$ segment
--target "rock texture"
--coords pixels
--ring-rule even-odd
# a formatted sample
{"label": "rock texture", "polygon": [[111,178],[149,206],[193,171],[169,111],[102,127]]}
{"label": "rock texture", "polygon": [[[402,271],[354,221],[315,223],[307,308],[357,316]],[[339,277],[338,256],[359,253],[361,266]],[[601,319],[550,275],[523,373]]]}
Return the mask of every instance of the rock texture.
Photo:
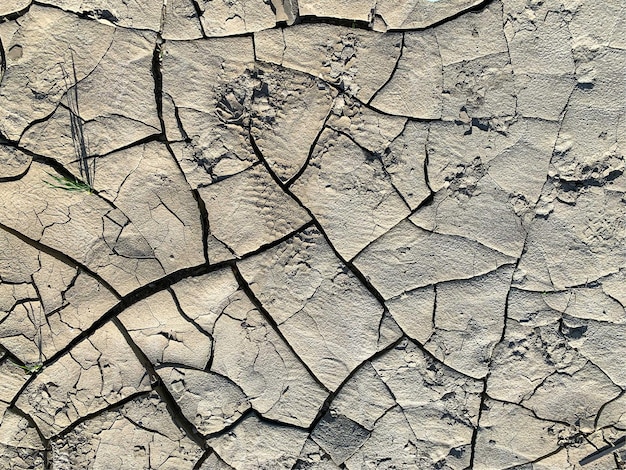
{"label": "rock texture", "polygon": [[32,470],[330,470],[343,469],[610,470],[626,468],[626,369],[623,364],[626,353],[626,0],[533,0],[2,0],[0,6],[0,468]]}

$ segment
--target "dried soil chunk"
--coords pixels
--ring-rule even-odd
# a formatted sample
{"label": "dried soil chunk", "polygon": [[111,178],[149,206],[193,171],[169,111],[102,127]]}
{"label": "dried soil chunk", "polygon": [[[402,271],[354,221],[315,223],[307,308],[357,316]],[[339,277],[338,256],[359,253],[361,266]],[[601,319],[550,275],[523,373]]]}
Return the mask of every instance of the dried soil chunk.
{"label": "dried soil chunk", "polygon": [[304,366],[241,290],[231,296],[229,305],[224,308],[224,313],[217,321],[214,332],[215,343],[212,370],[229,378],[240,387],[249,399],[252,405],[262,416],[286,423],[307,427],[313,421],[327,396],[327,392],[314,380]]}
{"label": "dried soil chunk", "polygon": [[[262,165],[257,165],[252,168],[218,183],[199,189],[199,193],[205,203],[209,217],[210,234],[229,248],[235,257],[239,257],[290,234],[309,222],[310,218],[306,211],[279,187]],[[216,255],[209,246],[209,258]]]}
{"label": "dried soil chunk", "polygon": [[322,134],[307,168],[302,175],[292,186],[292,191],[317,218],[340,255],[347,259],[351,259],[362,249],[403,219],[411,212],[395,189],[380,160],[358,146],[354,141],[343,135],[327,130]]}
{"label": "dried soil chunk", "polygon": [[402,55],[391,79],[375,96],[371,103],[375,107],[386,113],[424,119],[436,119],[441,118],[443,80],[441,58],[436,36],[432,30],[416,32],[404,33]]}
{"label": "dried soil chunk", "polygon": [[192,470],[202,454],[202,449],[181,431],[173,421],[165,405],[155,393],[134,399],[122,407],[102,413],[80,424],[68,433],[52,441],[52,458],[55,468],[79,468],[87,470],[128,470],[140,468],[147,468],[163,470]]}
{"label": "dried soil chunk", "polygon": [[493,349],[500,339],[504,325],[503,316],[513,270],[513,266],[505,266],[491,273],[468,280],[447,282],[437,285],[437,303],[434,315],[434,332],[424,347],[445,364],[466,375],[481,379],[489,373],[489,364]]}
{"label": "dried soil chunk", "polygon": [[180,407],[184,415],[195,427],[203,435],[219,432],[239,419],[250,406],[249,401],[241,389],[226,378],[214,373],[179,367],[164,367],[157,370],[172,395]]}
{"label": "dried soil chunk", "polygon": [[19,12],[25,9],[30,5],[32,0],[6,0],[0,7],[0,17],[8,15]]}
{"label": "dried soil chunk", "polygon": [[126,328],[133,339],[153,364],[166,363],[181,364],[203,370],[211,357],[212,341],[208,334],[199,330],[194,324],[182,316],[169,292],[161,291],[133,305],[120,314],[119,318]]}
{"label": "dried soil chunk", "polygon": [[374,12],[374,30],[385,32],[388,29],[417,29],[426,28],[437,23],[445,20],[481,3],[481,0],[450,0],[434,2],[427,0],[411,0],[400,2],[393,0],[378,0]]}
{"label": "dried soil chunk", "polygon": [[148,375],[117,328],[109,322],[49,367],[44,368],[22,393],[16,403],[17,407],[32,417],[44,436],[48,438],[59,433],[81,418],[110,406],[136,393],[150,389]]}
{"label": "dried soil chunk", "polygon": [[375,8],[376,0],[369,0],[365,1],[361,0],[299,0],[298,4],[300,16],[312,16],[332,18],[349,19],[359,21],[369,21],[373,9]]}
{"label": "dried soil chunk", "polygon": [[474,465],[477,470],[491,470],[495,468],[507,468],[528,463],[559,449],[561,437],[567,437],[567,429],[563,424],[542,420],[535,417],[531,411],[514,404],[500,402],[487,399],[484,405],[477,436]]}
{"label": "dried soil chunk", "polygon": [[307,438],[308,434],[306,430],[287,426],[278,426],[274,424],[261,421],[254,415],[250,415],[243,420],[229,433],[208,440],[209,445],[219,454],[224,461],[236,470],[255,470],[262,468],[283,469],[287,470],[292,468]]}
{"label": "dried soil chunk", "polygon": [[13,36],[10,43],[2,45],[10,52],[6,54],[6,69],[0,89],[0,133],[12,140],[19,140],[20,136],[31,122],[45,117],[55,110],[67,88],[74,84],[74,74],[67,78],[59,64],[64,64],[66,69],[72,70],[72,63],[76,71],[76,80],[80,81],[92,72],[107,51],[113,39],[114,28],[91,21],[80,19],[75,15],[55,9],[34,5],[20,20],[20,28]]}
{"label": "dried soil chunk", "polygon": [[168,0],[166,7],[166,12],[163,25],[162,37],[166,40],[188,40],[202,38],[203,35],[201,23],[196,11],[193,0]]}
{"label": "dried soil chunk", "polygon": [[259,67],[259,88],[255,90],[252,106],[251,132],[256,144],[274,173],[284,182],[294,177],[306,161],[312,146],[317,138],[331,109],[333,98],[337,94],[336,90],[320,80],[311,77],[305,74],[267,64]]}
{"label": "dried soil chunk", "polygon": [[479,243],[462,237],[438,234],[421,229],[407,220],[400,223],[363,251],[354,261],[357,268],[366,275],[383,296],[388,299],[413,289],[455,279],[467,279],[493,271],[502,265],[514,263],[514,258],[490,249]]}
{"label": "dried soil chunk", "polygon": [[253,90],[257,82],[251,78],[251,68],[254,61],[253,43],[250,37],[232,38],[219,38],[203,41],[169,41],[163,47],[162,69],[164,94],[170,102],[167,108],[169,114],[164,116],[167,137],[173,140],[182,135],[183,142],[177,142],[172,145],[175,155],[191,187],[204,186],[242,171],[258,160],[250,143],[248,127]]}
{"label": "dried soil chunk", "polygon": [[378,348],[378,330],[383,308],[374,297],[333,253],[321,234],[314,228],[309,228],[277,246],[251,258],[246,259],[239,264],[242,274],[254,293],[276,322],[283,335],[297,353],[324,385],[334,390],[361,362],[375,353]]}
{"label": "dried soil chunk", "polygon": [[200,0],[198,3],[202,12],[200,19],[206,37],[217,37],[244,34],[275,27],[276,17],[271,2],[262,0]]}
{"label": "dried soil chunk", "polygon": [[[77,175],[79,157],[89,158],[95,155],[105,154],[161,132],[153,87],[145,85],[152,82],[152,63],[156,38],[155,33],[117,29],[108,49],[93,71],[76,85],[69,81],[70,87],[61,99],[61,104],[47,120],[29,127],[20,140],[20,145],[33,152],[51,157],[61,162]],[[73,79],[72,63],[68,62],[62,67],[68,75],[68,80]]]}
{"label": "dried soil chunk", "polygon": [[201,215],[196,201],[185,179],[165,145],[154,142],[113,153],[99,160],[96,169],[95,187],[99,190],[120,209],[137,230],[144,236],[156,258],[167,273],[203,263]]}
{"label": "dried soil chunk", "polygon": [[148,0],[92,0],[88,1],[82,0],[42,0],[42,3],[55,6],[67,11],[83,14],[88,17],[118,26],[134,29],[146,29],[159,32],[162,10],[160,1]]}
{"label": "dried soil chunk", "polygon": [[273,63],[307,73],[313,76],[320,77],[365,102],[369,101],[377,90],[384,85],[391,75],[401,51],[402,35],[395,33],[384,35],[373,32],[339,26],[324,24],[308,24],[279,31],[272,30],[255,34],[257,60]]}
{"label": "dried soil chunk", "polygon": [[28,170],[32,160],[31,156],[13,147],[4,146],[0,146],[0,181],[11,179],[16,179],[24,175]]}

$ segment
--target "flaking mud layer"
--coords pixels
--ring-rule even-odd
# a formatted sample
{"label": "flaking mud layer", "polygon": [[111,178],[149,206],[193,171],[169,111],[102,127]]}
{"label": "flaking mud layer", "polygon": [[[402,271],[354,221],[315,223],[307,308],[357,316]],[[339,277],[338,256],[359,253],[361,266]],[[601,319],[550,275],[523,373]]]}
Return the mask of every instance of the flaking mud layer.
{"label": "flaking mud layer", "polygon": [[0,7],[0,468],[41,470],[470,469],[490,470],[623,469],[626,453],[618,448],[582,467],[581,460],[626,435],[626,177],[623,172],[626,125],[626,0],[60,0],[2,0]]}

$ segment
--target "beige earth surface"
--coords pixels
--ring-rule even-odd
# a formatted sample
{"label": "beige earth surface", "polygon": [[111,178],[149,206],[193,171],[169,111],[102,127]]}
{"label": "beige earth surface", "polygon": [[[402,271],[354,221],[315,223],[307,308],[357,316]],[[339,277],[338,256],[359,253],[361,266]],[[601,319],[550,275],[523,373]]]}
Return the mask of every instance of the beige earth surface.
{"label": "beige earth surface", "polygon": [[599,470],[626,468],[626,360],[626,0],[0,0],[0,469],[72,470],[439,469]]}

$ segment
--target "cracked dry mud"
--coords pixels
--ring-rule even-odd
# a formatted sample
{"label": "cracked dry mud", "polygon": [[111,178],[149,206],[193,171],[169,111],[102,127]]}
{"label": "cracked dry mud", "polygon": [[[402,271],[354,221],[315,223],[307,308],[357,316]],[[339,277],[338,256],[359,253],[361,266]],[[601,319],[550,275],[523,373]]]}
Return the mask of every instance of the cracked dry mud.
{"label": "cracked dry mud", "polygon": [[626,1],[556,0],[0,0],[0,468],[49,470],[462,469],[493,470],[624,469],[626,452],[619,448],[583,466],[580,460],[626,435]]}

